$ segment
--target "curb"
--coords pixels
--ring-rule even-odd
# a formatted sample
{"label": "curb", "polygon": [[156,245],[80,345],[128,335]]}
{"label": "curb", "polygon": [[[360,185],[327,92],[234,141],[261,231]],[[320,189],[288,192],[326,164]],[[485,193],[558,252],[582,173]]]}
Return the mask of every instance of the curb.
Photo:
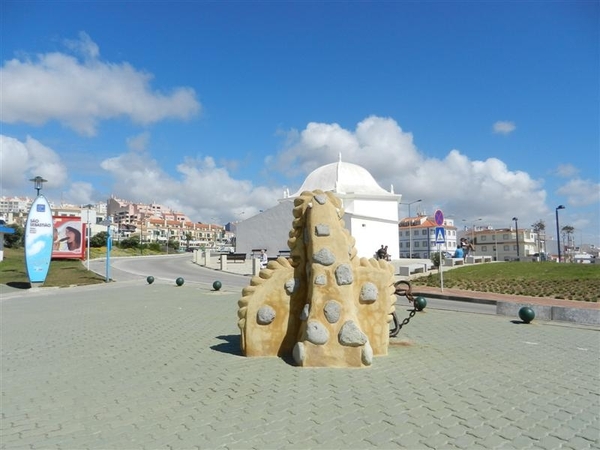
{"label": "curb", "polygon": [[600,310],[595,310],[557,306],[547,306],[529,303],[511,302],[498,301],[496,312],[498,315],[511,316],[517,316],[521,307],[530,307],[534,312],[538,319],[548,321],[559,321],[568,322],[585,325],[600,325]]}
{"label": "curb", "polygon": [[545,305],[537,303],[522,301],[509,301],[485,299],[448,294],[442,294],[420,291],[416,288],[412,294],[427,297],[457,301],[496,305],[496,314],[506,316],[514,316],[518,317],[518,313],[521,308],[526,306],[532,308],[535,313],[537,319],[545,321],[558,321],[567,322],[584,325],[600,326],[600,309],[578,308],[565,306]]}

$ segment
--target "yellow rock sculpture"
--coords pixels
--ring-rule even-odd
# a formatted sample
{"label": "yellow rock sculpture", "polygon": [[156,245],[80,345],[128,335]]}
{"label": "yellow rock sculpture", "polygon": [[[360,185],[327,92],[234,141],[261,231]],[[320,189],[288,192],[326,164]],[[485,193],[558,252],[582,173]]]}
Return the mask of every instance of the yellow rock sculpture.
{"label": "yellow rock sculpture", "polygon": [[316,191],[303,193],[294,202],[293,221],[288,244],[291,251],[289,259],[281,257],[269,263],[243,290],[238,312],[242,352],[247,356],[283,356],[292,354],[297,365],[307,367],[362,367],[372,365],[373,356],[387,355],[389,340],[389,325],[394,311],[395,295],[393,266],[386,261],[356,257],[355,240],[345,228],[340,200],[330,192]]}

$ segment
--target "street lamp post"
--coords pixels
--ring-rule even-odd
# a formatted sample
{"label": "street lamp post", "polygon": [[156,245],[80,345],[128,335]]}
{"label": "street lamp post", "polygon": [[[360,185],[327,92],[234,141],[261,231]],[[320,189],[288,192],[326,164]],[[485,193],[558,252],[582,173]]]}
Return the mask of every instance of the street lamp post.
{"label": "street lamp post", "polygon": [[400,204],[406,205],[408,206],[409,230],[409,259],[412,259],[412,228],[411,209],[411,205],[422,201],[423,200],[419,199],[412,202],[402,203],[401,201]]}
{"label": "street lamp post", "polygon": [[516,233],[516,237],[517,255],[517,259],[520,259],[519,240],[518,220],[518,218],[517,217],[513,217],[512,219],[515,223]]}
{"label": "street lamp post", "polygon": [[91,209],[93,206],[92,204],[88,204],[83,207],[87,208],[86,225],[86,253],[87,265],[87,269],[89,272],[90,252],[90,213]]}
{"label": "street lamp post", "polygon": [[561,209],[565,209],[565,205],[559,205],[559,206],[555,208],[556,220],[557,243],[558,255],[558,262],[561,262],[561,249],[559,223],[559,218],[558,211]]}

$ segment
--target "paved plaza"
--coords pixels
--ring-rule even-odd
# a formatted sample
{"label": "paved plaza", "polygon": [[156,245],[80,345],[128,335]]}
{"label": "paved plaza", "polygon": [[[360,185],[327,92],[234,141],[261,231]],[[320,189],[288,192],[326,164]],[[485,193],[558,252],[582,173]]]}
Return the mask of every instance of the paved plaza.
{"label": "paved plaza", "polygon": [[[237,322],[238,289],[211,290],[211,285],[131,282],[60,289],[43,288],[2,297],[2,364],[1,449],[214,449],[394,449],[600,449],[600,334],[597,327],[536,320],[527,326],[512,317],[429,310],[417,314],[391,343],[388,357],[376,357],[371,367],[363,369],[298,368],[281,358],[246,358],[240,355]],[[409,314],[399,308],[400,319]]]}

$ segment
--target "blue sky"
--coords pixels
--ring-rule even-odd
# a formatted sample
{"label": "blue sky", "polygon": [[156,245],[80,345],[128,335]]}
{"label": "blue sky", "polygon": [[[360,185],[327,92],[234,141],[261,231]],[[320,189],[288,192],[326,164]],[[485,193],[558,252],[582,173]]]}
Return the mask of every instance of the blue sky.
{"label": "blue sky", "polygon": [[110,195],[138,202],[158,202],[186,213],[194,221],[223,223],[244,218],[275,205],[285,189],[295,192],[310,171],[339,158],[367,168],[382,187],[403,195],[403,203],[422,198],[419,208],[429,214],[439,207],[459,225],[481,220],[481,224],[508,228],[516,215],[522,227],[543,219],[549,236],[555,235],[555,207],[564,204],[559,223],[574,226],[576,242],[600,244],[599,2],[191,2],[27,2],[1,2],[1,105],[2,195],[34,195],[31,178],[39,174],[48,180],[43,192],[51,201],[80,204],[106,200]]}

